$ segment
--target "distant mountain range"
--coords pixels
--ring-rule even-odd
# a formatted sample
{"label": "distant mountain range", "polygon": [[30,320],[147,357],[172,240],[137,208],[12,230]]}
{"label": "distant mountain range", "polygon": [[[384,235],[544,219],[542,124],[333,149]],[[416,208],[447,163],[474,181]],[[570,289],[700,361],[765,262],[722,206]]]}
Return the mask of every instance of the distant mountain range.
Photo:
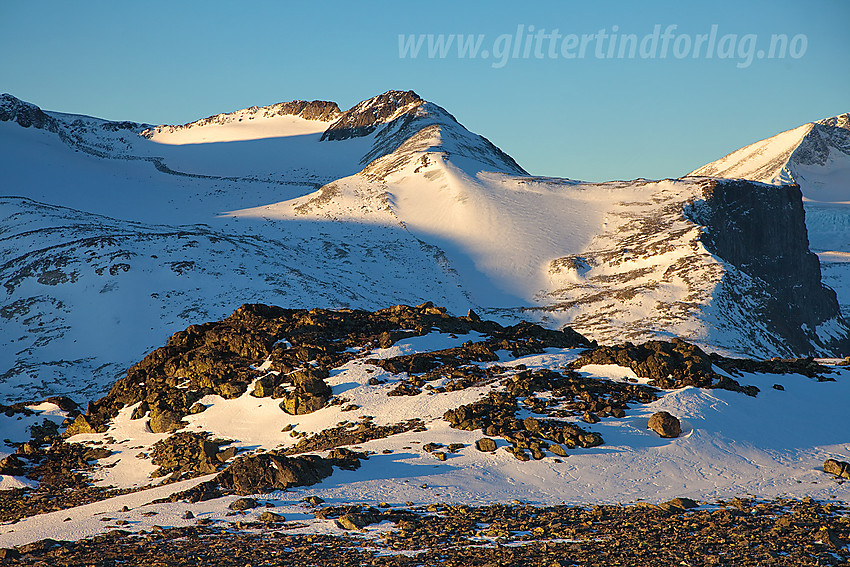
{"label": "distant mountain range", "polygon": [[179,126],[138,124],[46,111],[7,94],[0,97],[2,264],[1,317],[0,391],[9,400],[33,399],[56,393],[93,398],[150,349],[189,324],[222,318],[247,301],[292,307],[375,308],[432,301],[462,315],[470,308],[507,323],[526,318],[556,328],[567,324],[598,342],[634,341],[677,336],[717,351],[759,356],[847,355],[850,335],[834,292],[822,285],[819,258],[810,251],[800,189],[770,184],[795,182],[810,200],[838,202],[847,170],[847,114],[808,125],[741,150],[677,180],[590,183],[532,176],[487,139],[469,131],[444,109],[409,91],[389,91],[342,111],[331,101],[295,101],[221,114]]}

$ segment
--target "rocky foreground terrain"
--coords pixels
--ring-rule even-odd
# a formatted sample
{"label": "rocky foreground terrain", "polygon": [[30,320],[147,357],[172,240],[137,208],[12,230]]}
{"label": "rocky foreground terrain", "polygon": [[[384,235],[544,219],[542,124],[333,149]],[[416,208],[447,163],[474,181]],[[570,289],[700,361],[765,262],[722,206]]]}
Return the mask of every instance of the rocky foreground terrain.
{"label": "rocky foreground terrain", "polygon": [[[727,487],[736,497],[711,499],[709,490],[683,488],[681,497],[660,501],[649,492],[631,503],[557,504],[585,468],[605,458],[604,450],[624,451],[613,425],[639,420],[645,431],[631,434],[671,452],[702,433],[696,413],[657,411],[666,399],[709,392],[733,403],[753,403],[801,381],[813,389],[841,385],[849,379],[842,366],[825,366],[811,359],[746,360],[712,355],[682,340],[600,346],[568,328],[558,332],[523,322],[509,327],[480,319],[473,311],[459,318],[430,303],[374,311],[286,309],[249,303],[222,321],[189,326],[131,368],[104,397],[82,409],[65,397],[0,407],[5,422],[22,422],[28,440],[4,440],[13,453],[0,460],[0,474],[21,484],[0,494],[0,560],[18,565],[319,565],[846,565],[850,559],[850,511],[845,484],[850,468],[845,460],[825,459],[810,482],[831,486],[829,499],[804,497],[805,487],[790,496],[748,495],[737,483]],[[518,486],[536,501],[485,494],[486,502],[458,499],[439,474],[469,474],[483,467],[499,471],[502,485],[523,484],[524,474],[538,475],[549,496]],[[424,476],[398,467],[412,459],[422,468],[449,467],[432,478],[438,485],[417,484]],[[250,414],[265,412],[276,428],[260,438]],[[410,484],[406,489],[377,491],[372,480]],[[670,482],[659,460],[657,484]],[[782,479],[762,470],[768,485]],[[573,480],[558,475],[566,466]],[[619,368],[620,378],[603,374]]]}
{"label": "rocky foreground terrain", "polygon": [[0,553],[18,565],[138,565],[161,566],[184,565],[317,565],[339,566],[362,565],[412,566],[417,565],[486,566],[507,565],[552,566],[672,565],[799,566],[847,565],[850,556],[844,543],[850,536],[849,508],[810,501],[782,500],[762,502],[745,499],[717,503],[714,510],[686,511],[694,502],[682,499],[659,506],[534,507],[520,504],[479,507],[437,504],[422,508],[315,507],[314,514],[349,529],[344,535],[315,535],[293,534],[301,525],[267,509],[258,521],[243,521],[238,514],[230,521],[172,528],[156,526],[136,533],[118,528],[90,539],[74,542],[40,541]]}

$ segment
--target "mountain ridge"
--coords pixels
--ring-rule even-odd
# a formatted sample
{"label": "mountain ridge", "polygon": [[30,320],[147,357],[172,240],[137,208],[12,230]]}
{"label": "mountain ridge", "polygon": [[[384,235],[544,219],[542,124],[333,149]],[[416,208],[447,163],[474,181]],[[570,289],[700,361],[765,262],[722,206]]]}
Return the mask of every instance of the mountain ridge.
{"label": "mountain ridge", "polygon": [[[225,317],[233,303],[267,302],[302,307],[377,309],[385,304],[434,300],[461,314],[470,308],[509,323],[524,319],[555,326],[572,325],[592,339],[641,341],[678,335],[713,350],[765,357],[840,353],[848,327],[830,302],[820,299],[818,270],[807,256],[805,307],[783,324],[772,295],[801,282],[780,280],[727,251],[712,253],[701,235],[712,223],[687,216],[693,201],[703,199],[703,179],[594,183],[531,176],[488,140],[465,129],[449,112],[409,91],[389,91],[354,106],[339,128],[366,128],[358,135],[322,140],[323,133],[342,118],[281,123],[284,129],[312,122],[311,132],[266,139],[250,139],[231,129],[281,117],[258,106],[253,120],[205,123],[187,130],[211,129],[238,139],[177,144],[159,143],[140,134],[151,126],[44,111],[5,94],[0,105],[0,134],[8,150],[1,157],[11,196],[1,203],[7,231],[0,242],[17,262],[4,264],[1,283],[11,283],[0,306],[9,317],[4,339],[17,347],[6,354],[0,373],[17,400],[32,393],[72,393],[77,373],[91,375],[85,390],[95,394],[164,334],[199,320]],[[86,338],[74,332],[92,309],[115,318]],[[803,258],[806,230],[796,223],[794,256]],[[131,347],[134,320],[145,321],[144,344]],[[737,207],[721,228],[745,221],[744,211]],[[758,184],[739,185],[741,194],[763,194]],[[68,246],[79,238],[95,240],[99,248]],[[35,221],[39,217],[63,219],[58,229]],[[773,261],[785,266],[781,250],[772,249]],[[243,256],[228,261],[227,245]],[[302,112],[309,104],[294,103],[288,110]],[[782,193],[769,198],[793,207]],[[144,316],[135,315],[133,305],[143,306]],[[106,336],[119,347],[106,350]]]}

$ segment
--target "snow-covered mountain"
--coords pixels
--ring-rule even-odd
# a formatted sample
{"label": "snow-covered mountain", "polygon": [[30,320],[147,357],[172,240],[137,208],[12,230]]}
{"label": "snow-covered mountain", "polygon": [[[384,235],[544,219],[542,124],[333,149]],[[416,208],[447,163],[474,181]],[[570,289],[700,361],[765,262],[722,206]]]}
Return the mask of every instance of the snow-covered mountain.
{"label": "snow-covered mountain", "polygon": [[850,311],[850,112],[806,124],[744,147],[693,171],[688,175],[746,179],[774,185],[789,184],[799,185],[804,200],[808,236],[812,250],[818,253],[822,264],[824,282],[837,291],[843,313]]}
{"label": "snow-covered mountain", "polygon": [[[816,259],[809,254],[797,196],[792,192],[769,193],[759,183],[730,184],[703,179],[591,183],[529,176],[516,162],[486,139],[465,129],[449,112],[409,91],[389,91],[341,112],[335,103],[297,101],[221,114],[179,126],[154,126],[45,111],[5,94],[0,99],[0,168],[3,172],[2,228],[3,342],[11,346],[0,359],[3,394],[14,401],[61,393],[93,398],[152,347],[188,324],[225,316],[241,303],[260,302],[297,307],[367,308],[433,300],[461,314],[471,307],[507,322],[525,318],[556,326],[568,324],[597,341],[638,340],[676,335],[713,349],[755,355],[840,354],[849,332],[829,291],[821,287]],[[750,248],[731,247],[741,215],[772,220],[783,216],[781,239],[755,238]],[[806,267],[790,275],[784,272],[789,265]]]}
{"label": "snow-covered mountain", "polygon": [[850,112],[806,124],[754,143],[737,150],[688,174],[692,176],[700,176],[747,179],[770,184],[799,184],[806,200],[824,202],[850,202]]}

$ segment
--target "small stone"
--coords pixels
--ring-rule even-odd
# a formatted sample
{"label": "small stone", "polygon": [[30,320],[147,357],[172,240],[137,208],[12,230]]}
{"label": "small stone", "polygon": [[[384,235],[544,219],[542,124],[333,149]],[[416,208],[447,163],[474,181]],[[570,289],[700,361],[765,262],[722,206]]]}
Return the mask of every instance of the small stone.
{"label": "small stone", "polygon": [[304,499],[305,500],[303,501],[312,506],[317,506],[323,504],[325,501],[321,498],[317,496],[311,496]]}
{"label": "small stone", "polygon": [[583,422],[594,424],[592,423],[597,423],[601,420],[600,419],[596,414],[592,412],[586,411],[582,417]]}
{"label": "small stone", "polygon": [[270,511],[266,511],[259,515],[258,519],[263,522],[267,523],[284,522],[285,520],[284,516]]}
{"label": "small stone", "polygon": [[486,437],[476,441],[476,449],[482,452],[492,452],[496,451],[497,447],[496,442],[491,438]]}
{"label": "small stone", "polygon": [[256,499],[250,498],[240,498],[230,504],[229,509],[237,511],[241,511],[257,507],[258,503]]}
{"label": "small stone", "polygon": [[438,451],[436,451],[433,453],[436,458],[441,461],[446,461],[447,457],[446,453]]}
{"label": "small stone", "polygon": [[785,390],[783,386],[779,384],[775,384],[771,387],[774,389],[779,391],[783,391]]}
{"label": "small stone", "polygon": [[648,427],[657,433],[662,437],[667,438],[677,438],[681,433],[681,427],[679,419],[665,411],[655,413],[649,418]]}
{"label": "small stone", "polygon": [[191,519],[195,518],[195,516],[191,511],[187,511],[183,514],[182,518],[185,519]]}

